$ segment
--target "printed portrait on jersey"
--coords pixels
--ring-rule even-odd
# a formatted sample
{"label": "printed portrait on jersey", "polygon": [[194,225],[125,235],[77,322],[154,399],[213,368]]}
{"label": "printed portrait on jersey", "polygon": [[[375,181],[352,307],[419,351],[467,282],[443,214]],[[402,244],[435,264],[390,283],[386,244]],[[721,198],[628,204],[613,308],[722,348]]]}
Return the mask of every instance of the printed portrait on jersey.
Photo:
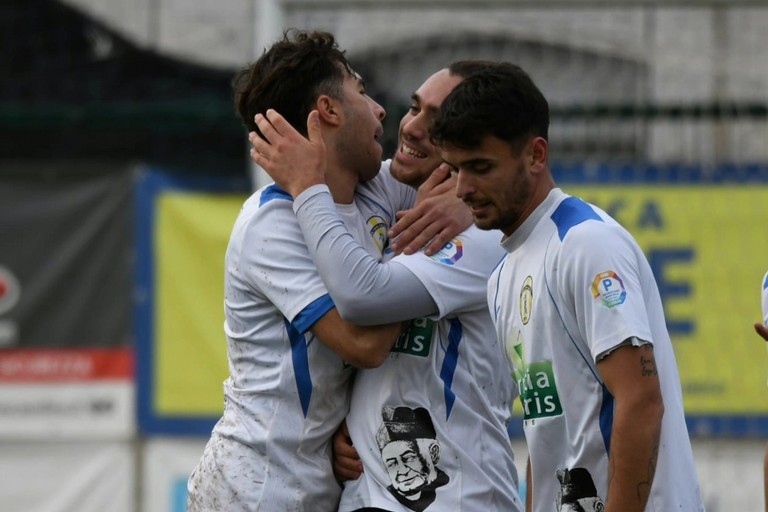
{"label": "printed portrait on jersey", "polygon": [[577,468],[557,470],[557,477],[560,484],[560,489],[555,509],[559,512],[604,512],[604,503],[597,493],[591,474],[584,468],[577,467]]}
{"label": "printed portrait on jersey", "polygon": [[438,466],[440,458],[440,447],[429,412],[423,408],[417,408],[385,406],[382,410],[382,423],[376,437],[378,446],[391,483],[387,488],[396,499],[407,508],[418,512],[426,510],[435,501],[436,489],[447,484],[450,479]]}

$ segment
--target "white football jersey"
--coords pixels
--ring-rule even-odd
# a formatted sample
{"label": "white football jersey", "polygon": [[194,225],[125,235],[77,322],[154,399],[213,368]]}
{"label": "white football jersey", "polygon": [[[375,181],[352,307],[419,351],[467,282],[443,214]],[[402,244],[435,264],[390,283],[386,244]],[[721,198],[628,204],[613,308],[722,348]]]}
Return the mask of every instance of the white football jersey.
{"label": "white football jersey", "polygon": [[[246,201],[234,225],[225,260],[225,322],[230,376],[224,383],[225,409],[188,484],[190,511],[232,510],[289,511],[331,511],[337,508],[341,489],[332,472],[330,438],[347,413],[352,368],[323,344],[308,329],[334,306],[309,254],[292,208],[292,198],[273,184],[258,190]],[[358,186],[354,204],[341,207],[354,212],[349,229],[368,239],[366,246],[379,258],[386,243],[386,230],[394,221],[395,212],[410,206],[414,198],[413,190],[395,181],[388,173],[381,173],[374,179]]]}
{"label": "white football jersey", "polygon": [[703,511],[703,507],[684,415],[681,388],[673,348],[667,330],[658,289],[645,256],[630,234],[603,211],[555,188],[524,223],[502,243],[509,254],[489,280],[488,298],[498,337],[506,343],[506,352],[518,382],[524,417],[524,429],[534,472],[527,491],[532,494],[534,512],[569,510],[577,503],[595,503],[594,510],[599,510],[607,491],[614,402],[597,369],[598,358],[631,337],[652,343],[665,406],[656,473],[646,511]]}
{"label": "white football jersey", "polygon": [[510,420],[510,411],[517,392],[504,358],[504,349],[495,336],[486,301],[487,279],[504,254],[499,244],[501,232],[482,231],[472,226],[430,257],[421,252],[408,256],[397,256],[391,261],[409,268],[429,291],[439,308],[437,317],[412,320],[410,329],[397,342],[386,361],[379,368],[362,370],[356,375],[347,423],[351,438],[365,468],[360,479],[346,482],[339,511],[343,512],[365,507],[374,507],[394,512],[459,510],[467,512],[523,511],[517,489],[517,472],[507,430]]}

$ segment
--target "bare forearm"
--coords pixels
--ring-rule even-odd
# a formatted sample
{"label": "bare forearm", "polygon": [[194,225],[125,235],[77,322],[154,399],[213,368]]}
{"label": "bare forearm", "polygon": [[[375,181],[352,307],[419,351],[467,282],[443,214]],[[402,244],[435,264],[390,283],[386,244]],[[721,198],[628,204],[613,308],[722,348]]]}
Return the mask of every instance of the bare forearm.
{"label": "bare forearm", "polygon": [[526,485],[527,483],[526,491],[525,504],[527,512],[532,512],[532,507],[533,487],[531,465],[530,458],[529,456],[526,466]]}
{"label": "bare forearm", "polygon": [[663,404],[654,404],[632,405],[628,404],[623,407],[616,405],[611,441],[611,453],[609,463],[609,475],[608,494],[606,498],[606,512],[643,512],[649,497],[656,470],[663,409]]}

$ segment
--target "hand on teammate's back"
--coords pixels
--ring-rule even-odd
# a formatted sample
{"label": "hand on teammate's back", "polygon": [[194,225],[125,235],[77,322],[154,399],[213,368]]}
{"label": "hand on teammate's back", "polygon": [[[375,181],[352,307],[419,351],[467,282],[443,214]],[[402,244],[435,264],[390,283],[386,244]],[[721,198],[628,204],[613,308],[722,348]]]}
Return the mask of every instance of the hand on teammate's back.
{"label": "hand on teammate's back", "polygon": [[349,480],[355,480],[360,477],[363,470],[362,463],[355,448],[353,447],[351,439],[348,432],[346,421],[342,423],[334,434],[332,443],[333,451],[333,468],[335,477],[340,483]]}

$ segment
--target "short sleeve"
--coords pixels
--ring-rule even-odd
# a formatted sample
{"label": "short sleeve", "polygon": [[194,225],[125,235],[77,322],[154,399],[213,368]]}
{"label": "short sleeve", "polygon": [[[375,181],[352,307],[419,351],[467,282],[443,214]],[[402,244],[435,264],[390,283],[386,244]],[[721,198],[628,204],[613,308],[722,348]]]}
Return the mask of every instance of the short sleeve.
{"label": "short sleeve", "polygon": [[586,222],[570,230],[563,242],[556,268],[557,289],[563,296],[563,304],[572,305],[572,314],[577,323],[580,334],[587,343],[594,358],[616,347],[629,338],[634,337],[653,342],[645,300],[645,287],[652,284],[643,282],[642,266],[647,265],[644,255],[630,234],[616,223],[600,221]]}

